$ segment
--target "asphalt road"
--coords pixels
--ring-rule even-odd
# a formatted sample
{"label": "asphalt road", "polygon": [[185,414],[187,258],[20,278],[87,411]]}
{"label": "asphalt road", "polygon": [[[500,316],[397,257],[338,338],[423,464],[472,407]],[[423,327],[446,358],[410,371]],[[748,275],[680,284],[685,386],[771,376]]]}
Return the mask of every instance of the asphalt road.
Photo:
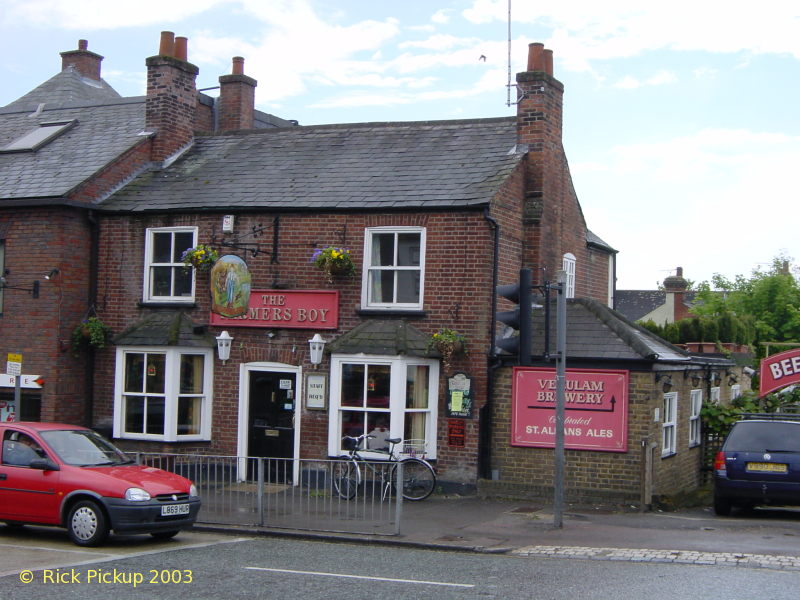
{"label": "asphalt road", "polygon": [[167,542],[155,542],[146,537],[116,538],[111,546],[73,554],[56,538],[44,540],[38,530],[29,545],[15,533],[11,538],[4,530],[0,535],[0,572],[8,573],[8,558],[19,545],[33,553],[37,547],[65,551],[50,553],[50,565],[30,565],[0,578],[0,594],[4,600],[49,598],[93,600],[103,598],[231,598],[374,599],[379,597],[447,600],[452,598],[555,599],[644,598],[648,600],[709,598],[720,599],[765,598],[794,600],[800,587],[800,571],[741,567],[664,564],[512,556],[262,537],[243,537],[191,532]]}

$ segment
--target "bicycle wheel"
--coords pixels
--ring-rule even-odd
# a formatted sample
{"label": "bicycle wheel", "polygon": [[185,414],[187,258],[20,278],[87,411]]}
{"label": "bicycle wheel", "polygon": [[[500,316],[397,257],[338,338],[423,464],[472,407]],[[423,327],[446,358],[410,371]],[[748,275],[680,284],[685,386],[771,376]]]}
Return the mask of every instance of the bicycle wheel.
{"label": "bicycle wheel", "polygon": [[356,494],[359,476],[357,464],[355,460],[348,458],[344,458],[332,464],[332,483],[334,490],[340,498],[351,500]]}
{"label": "bicycle wheel", "polygon": [[[403,468],[403,489],[402,494],[405,499],[413,501],[425,500],[434,490],[436,483],[436,477],[432,467],[425,461],[415,458],[407,458],[401,461]],[[392,470],[391,474],[392,482],[396,482],[396,472],[397,466],[395,465]]]}

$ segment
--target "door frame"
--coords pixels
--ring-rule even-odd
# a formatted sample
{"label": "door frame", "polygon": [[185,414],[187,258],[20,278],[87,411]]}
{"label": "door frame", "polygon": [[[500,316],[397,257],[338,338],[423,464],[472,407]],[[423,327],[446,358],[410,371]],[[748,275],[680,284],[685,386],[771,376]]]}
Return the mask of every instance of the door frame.
{"label": "door frame", "polygon": [[299,473],[300,434],[303,399],[302,381],[302,367],[285,363],[269,362],[240,363],[239,376],[239,399],[237,445],[237,456],[239,457],[238,474],[240,480],[244,480],[247,472],[244,457],[248,456],[249,417],[250,373],[265,371],[291,374],[295,376],[296,385],[294,407],[294,436],[292,453],[293,465],[293,479],[294,485],[298,485]]}

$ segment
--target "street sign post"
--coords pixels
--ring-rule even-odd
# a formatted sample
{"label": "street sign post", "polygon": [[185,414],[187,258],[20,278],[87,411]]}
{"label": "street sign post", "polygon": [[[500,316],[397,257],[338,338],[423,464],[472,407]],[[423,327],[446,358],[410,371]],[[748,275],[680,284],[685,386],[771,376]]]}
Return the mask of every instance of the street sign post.
{"label": "street sign post", "polygon": [[21,415],[21,383],[20,378],[22,366],[22,355],[15,353],[8,353],[7,358],[7,374],[14,376],[14,394],[15,408],[18,415]]}

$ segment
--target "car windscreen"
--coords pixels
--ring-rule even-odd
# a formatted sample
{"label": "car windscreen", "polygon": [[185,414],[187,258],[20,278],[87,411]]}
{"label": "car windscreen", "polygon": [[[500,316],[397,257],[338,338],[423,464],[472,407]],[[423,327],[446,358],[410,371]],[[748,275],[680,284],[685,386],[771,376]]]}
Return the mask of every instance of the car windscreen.
{"label": "car windscreen", "polygon": [[724,446],[724,451],[761,452],[800,452],[800,423],[786,423],[774,422],[740,422],[734,426]]}
{"label": "car windscreen", "polygon": [[77,466],[112,465],[131,464],[133,460],[103,437],[91,430],[53,430],[42,432],[42,436],[47,443],[58,455],[64,463]]}

